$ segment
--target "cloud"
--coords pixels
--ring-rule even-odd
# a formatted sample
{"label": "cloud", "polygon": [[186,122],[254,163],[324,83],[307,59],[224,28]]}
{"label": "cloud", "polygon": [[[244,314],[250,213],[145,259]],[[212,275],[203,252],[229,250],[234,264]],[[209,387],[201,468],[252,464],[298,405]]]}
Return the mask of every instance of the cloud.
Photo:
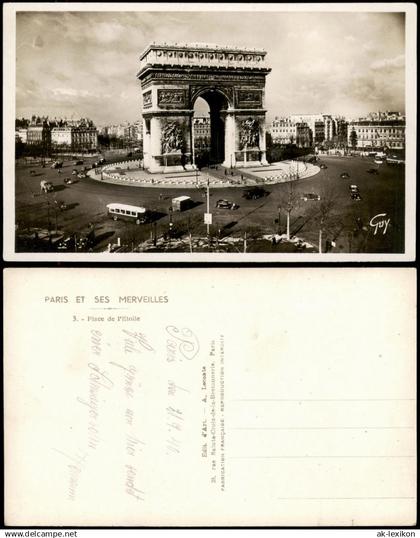
{"label": "cloud", "polygon": [[66,88],[54,88],[51,90],[54,96],[59,96],[84,97],[95,97],[94,93],[88,90],[65,87]]}
{"label": "cloud", "polygon": [[100,43],[111,43],[119,41],[123,35],[126,30],[124,26],[114,22],[103,22],[97,24],[92,27],[92,32],[94,39]]}
{"label": "cloud", "polygon": [[390,70],[403,68],[405,65],[405,57],[403,54],[392,58],[387,58],[380,60],[375,61],[370,65],[371,69],[376,70]]}

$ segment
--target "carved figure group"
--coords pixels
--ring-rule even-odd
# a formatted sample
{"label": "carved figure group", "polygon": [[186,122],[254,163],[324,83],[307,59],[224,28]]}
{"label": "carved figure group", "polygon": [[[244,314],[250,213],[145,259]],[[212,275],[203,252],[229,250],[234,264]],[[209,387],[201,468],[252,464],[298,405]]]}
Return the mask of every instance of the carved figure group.
{"label": "carved figure group", "polygon": [[183,141],[182,128],[176,121],[166,123],[163,129],[162,134],[162,153],[165,154],[176,152],[182,150]]}
{"label": "carved figure group", "polygon": [[179,105],[184,103],[185,97],[183,91],[171,90],[159,90],[158,97],[159,105],[166,104],[174,104]]}
{"label": "carved figure group", "polygon": [[152,96],[151,91],[149,91],[144,94],[143,95],[143,105],[146,109],[146,107],[150,107],[152,104]]}
{"label": "carved figure group", "polygon": [[240,125],[240,143],[241,149],[247,148],[254,147],[258,146],[259,134],[259,123],[257,119],[253,118],[249,118],[242,121]]}

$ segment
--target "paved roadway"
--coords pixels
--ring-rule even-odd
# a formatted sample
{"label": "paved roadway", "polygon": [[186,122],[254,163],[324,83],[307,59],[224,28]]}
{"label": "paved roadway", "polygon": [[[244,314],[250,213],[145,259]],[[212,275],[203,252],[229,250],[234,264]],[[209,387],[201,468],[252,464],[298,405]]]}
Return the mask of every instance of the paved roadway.
{"label": "paved roadway", "polygon": [[[69,186],[64,186],[63,179],[72,175],[73,161],[65,163],[61,174],[49,167],[33,166],[18,166],[16,172],[16,220],[21,228],[28,226],[48,227],[48,212],[51,227],[67,233],[88,232],[90,223],[94,223],[97,237],[96,251],[104,250],[108,242],[115,242],[118,236],[125,242],[134,244],[149,237],[154,233],[153,226],[149,224],[137,226],[133,223],[111,221],[106,214],[106,205],[112,201],[144,206],[156,212],[156,231],[159,236],[168,230],[171,198],[181,195],[191,196],[197,205],[186,212],[173,214],[174,226],[184,233],[189,229],[195,235],[204,233],[203,214],[205,210],[205,193],[196,189],[171,189],[143,188],[105,183],[87,178]],[[311,178],[295,181],[292,187],[299,196],[305,193],[318,193],[323,199],[334,197],[333,218],[329,218],[325,228],[324,239],[336,240],[335,252],[404,252],[404,166],[375,165],[371,159],[358,157],[321,157],[327,168]],[[284,232],[286,221],[285,211],[280,209],[280,224],[278,224],[279,207],[286,197],[291,184],[280,184],[267,187],[270,195],[258,200],[247,200],[242,197],[243,188],[215,189],[211,191],[210,206],[213,213],[213,231],[224,235],[241,236],[245,231],[249,234]],[[291,214],[291,232],[317,246],[319,225],[317,215],[320,205],[317,201],[301,201]],[[240,205],[237,211],[214,209],[217,199],[227,199]],[[41,195],[39,185],[42,178],[51,181],[55,187],[54,193]],[[358,184],[362,200],[358,201],[350,200],[349,184]],[[390,219],[385,231],[385,226],[376,229],[368,223],[374,216],[382,214],[377,221]],[[68,207],[64,212],[53,209],[53,200],[65,201]],[[378,168],[379,175],[368,174],[366,170],[373,167]],[[350,179],[341,179],[340,174],[345,171],[349,173]],[[96,159],[85,159],[84,165]],[[33,169],[37,175],[31,176],[29,171]],[[269,251],[274,251],[270,243]]]}

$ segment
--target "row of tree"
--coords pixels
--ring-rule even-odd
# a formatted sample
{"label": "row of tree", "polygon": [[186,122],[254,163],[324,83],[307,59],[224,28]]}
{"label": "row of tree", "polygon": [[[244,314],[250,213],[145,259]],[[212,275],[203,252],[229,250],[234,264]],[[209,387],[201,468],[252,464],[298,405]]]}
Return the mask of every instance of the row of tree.
{"label": "row of tree", "polygon": [[[266,137],[267,159],[270,162],[277,162],[282,160],[295,159],[310,153],[313,152],[313,147],[299,147],[296,143],[292,142],[288,144],[281,144],[273,141],[271,134],[267,132]],[[327,141],[323,141],[320,145],[323,149],[331,149],[335,148],[340,149],[345,149],[347,146],[347,138],[343,135],[335,135],[332,139]],[[357,146],[357,132],[353,129],[350,133],[350,145],[354,150]]]}

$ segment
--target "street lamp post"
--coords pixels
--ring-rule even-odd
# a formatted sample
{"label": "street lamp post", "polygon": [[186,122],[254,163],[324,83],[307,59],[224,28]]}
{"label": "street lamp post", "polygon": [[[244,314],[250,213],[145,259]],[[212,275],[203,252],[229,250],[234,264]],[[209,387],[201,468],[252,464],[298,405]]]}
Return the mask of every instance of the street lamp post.
{"label": "street lamp post", "polygon": [[51,243],[51,228],[50,211],[50,202],[48,198],[47,199],[47,209],[48,227],[48,232],[49,240]]}
{"label": "street lamp post", "polygon": [[[210,199],[209,201],[210,196],[209,177],[207,177],[207,190],[206,188],[207,196],[207,214],[211,213],[210,212]],[[210,231],[210,225],[208,221],[207,224],[207,235],[209,239]]]}
{"label": "street lamp post", "polygon": [[169,242],[171,242],[171,236],[173,224],[172,219],[173,213],[173,209],[171,205],[169,208]]}
{"label": "street lamp post", "polygon": [[155,220],[153,223],[153,244],[156,248],[157,242],[157,223]]}
{"label": "street lamp post", "polygon": [[54,208],[55,214],[55,235],[57,235],[58,229],[58,208],[56,207]]}

